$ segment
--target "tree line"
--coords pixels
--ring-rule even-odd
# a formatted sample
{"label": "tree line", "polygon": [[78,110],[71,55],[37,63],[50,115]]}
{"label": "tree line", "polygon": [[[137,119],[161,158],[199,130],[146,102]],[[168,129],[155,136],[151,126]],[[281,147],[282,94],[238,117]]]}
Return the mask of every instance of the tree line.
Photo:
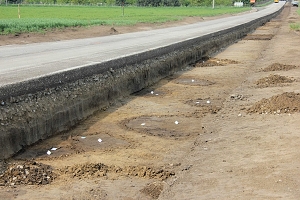
{"label": "tree line", "polygon": [[[8,3],[17,4],[15,3],[30,4],[47,4],[72,5],[87,5],[108,6],[142,6],[147,7],[170,6],[174,7],[181,6],[211,6],[212,4],[212,0],[8,0]],[[229,6],[232,5],[234,0],[215,0],[215,5]],[[0,4],[1,2],[2,4],[7,1],[5,0],[0,0]],[[241,0],[236,0],[239,1]],[[247,1],[249,0],[244,0]]]}

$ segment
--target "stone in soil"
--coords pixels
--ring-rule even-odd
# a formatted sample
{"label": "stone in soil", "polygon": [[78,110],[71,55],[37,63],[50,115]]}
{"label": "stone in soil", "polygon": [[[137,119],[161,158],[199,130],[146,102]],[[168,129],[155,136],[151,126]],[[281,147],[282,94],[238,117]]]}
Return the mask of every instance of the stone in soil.
{"label": "stone in soil", "polygon": [[4,172],[4,173],[0,175],[0,186],[4,186],[25,185],[43,185],[50,184],[56,177],[56,176],[53,172],[51,166],[47,165],[33,161],[26,161],[24,162],[14,163],[7,166],[7,168]]}

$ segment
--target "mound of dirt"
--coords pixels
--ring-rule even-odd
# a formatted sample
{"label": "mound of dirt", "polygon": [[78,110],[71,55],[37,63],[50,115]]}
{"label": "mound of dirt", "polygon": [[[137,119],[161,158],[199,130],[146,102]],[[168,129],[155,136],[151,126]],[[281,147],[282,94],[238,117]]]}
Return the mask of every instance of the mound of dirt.
{"label": "mound of dirt", "polygon": [[97,163],[95,164],[83,164],[72,166],[68,166],[64,168],[59,170],[61,174],[65,174],[70,175],[73,177],[81,178],[100,177],[107,177],[109,173],[110,174],[117,174],[121,176],[133,176],[137,177],[155,179],[164,180],[170,177],[171,176],[175,175],[175,173],[161,168],[157,169],[151,168],[153,167],[141,166],[127,166],[123,168],[112,165],[113,166],[109,166],[102,163]]}
{"label": "mound of dirt", "polygon": [[203,59],[196,63],[195,67],[205,67],[220,66],[224,66],[230,64],[237,64],[240,62],[228,59],[225,59],[211,58],[206,57],[204,58]]}
{"label": "mound of dirt", "polygon": [[247,109],[247,113],[271,114],[292,113],[299,112],[300,108],[300,93],[288,92],[282,94],[274,96],[268,99],[263,99],[260,101],[254,104],[251,108]]}
{"label": "mound of dirt", "polygon": [[0,186],[4,186],[25,185],[45,185],[51,183],[56,177],[56,176],[52,171],[51,167],[48,165],[43,164],[34,162],[35,161],[27,161],[23,163],[16,163],[9,165],[4,173],[0,175]]}
{"label": "mound of dirt", "polygon": [[271,34],[251,34],[247,35],[244,39],[245,40],[270,40],[275,36]]}
{"label": "mound of dirt", "polygon": [[297,68],[297,66],[293,65],[287,65],[278,63],[274,63],[270,65],[262,70],[263,72],[276,71],[286,71]]}
{"label": "mound of dirt", "polygon": [[279,84],[286,83],[290,83],[294,81],[293,79],[283,76],[277,75],[270,75],[270,76],[262,78],[258,80],[257,80],[255,84],[259,87],[264,87],[275,86]]}
{"label": "mound of dirt", "polygon": [[161,193],[163,189],[163,184],[161,183],[160,183],[155,182],[151,183],[146,186],[141,190],[140,191],[145,194],[152,197],[154,199],[158,199],[158,198]]}

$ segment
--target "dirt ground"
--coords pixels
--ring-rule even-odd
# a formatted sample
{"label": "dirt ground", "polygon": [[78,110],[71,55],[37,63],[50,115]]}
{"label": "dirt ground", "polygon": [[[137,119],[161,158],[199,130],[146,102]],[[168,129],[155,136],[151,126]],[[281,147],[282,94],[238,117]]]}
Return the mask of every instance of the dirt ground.
{"label": "dirt ground", "polygon": [[264,199],[300,199],[300,135],[300,81],[300,33],[289,29],[290,21],[300,22],[300,18],[296,12],[297,8],[286,6],[280,15],[244,38],[208,60],[204,60],[179,72],[140,92],[120,100],[112,107],[91,117],[69,132],[51,138],[33,146],[15,157],[1,164],[0,187],[0,199],[120,199],[124,200],[143,199]]}

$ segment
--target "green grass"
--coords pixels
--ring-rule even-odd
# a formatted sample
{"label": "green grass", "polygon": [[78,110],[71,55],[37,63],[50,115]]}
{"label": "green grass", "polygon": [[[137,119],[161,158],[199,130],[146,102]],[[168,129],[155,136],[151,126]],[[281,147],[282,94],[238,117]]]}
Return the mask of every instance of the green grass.
{"label": "green grass", "polygon": [[[291,29],[296,31],[300,31],[300,23],[291,23],[290,26]],[[300,15],[300,9],[297,10],[298,15]]]}
{"label": "green grass", "polygon": [[28,32],[35,32],[58,28],[82,26],[103,25],[133,25],[139,23],[157,23],[180,20],[189,16],[199,16],[203,17],[242,12],[251,9],[248,7],[239,8],[231,7],[218,7],[214,9],[206,7],[158,7],[154,8],[148,7],[125,7],[123,16],[122,7],[99,7],[77,6],[24,6],[20,5],[20,20],[18,17],[18,6],[0,6],[0,34],[4,34]]}
{"label": "green grass", "polygon": [[291,22],[290,27],[292,30],[300,31],[300,24],[298,23],[292,23]]}

